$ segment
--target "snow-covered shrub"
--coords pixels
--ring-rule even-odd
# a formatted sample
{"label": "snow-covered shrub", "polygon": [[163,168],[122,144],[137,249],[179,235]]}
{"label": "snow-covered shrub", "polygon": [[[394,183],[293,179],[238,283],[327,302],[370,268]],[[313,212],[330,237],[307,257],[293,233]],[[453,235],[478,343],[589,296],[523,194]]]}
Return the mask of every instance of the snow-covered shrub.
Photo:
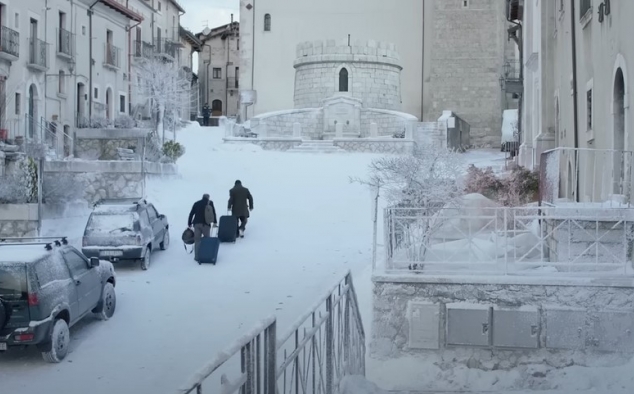
{"label": "snow-covered shrub", "polygon": [[127,115],[124,114],[117,117],[114,122],[114,127],[117,128],[128,129],[135,128],[136,126],[136,122],[131,116]]}
{"label": "snow-covered shrub", "polygon": [[91,117],[88,123],[88,127],[93,128],[107,128],[111,126],[111,121],[105,117],[97,116]]}
{"label": "snow-covered shrub", "polygon": [[170,162],[174,163],[185,153],[185,149],[180,143],[173,141],[166,141],[163,145],[163,153]]}
{"label": "snow-covered shrub", "polygon": [[465,183],[465,193],[478,193],[490,199],[497,199],[500,192],[504,186],[502,181],[497,176],[491,167],[488,167],[484,169],[479,168],[472,164],[468,167]]}
{"label": "snow-covered shrub", "polygon": [[26,158],[17,163],[16,170],[14,173],[0,178],[0,203],[13,203],[17,204],[24,203],[32,203],[37,202],[38,192],[38,174],[36,162],[31,158]]}

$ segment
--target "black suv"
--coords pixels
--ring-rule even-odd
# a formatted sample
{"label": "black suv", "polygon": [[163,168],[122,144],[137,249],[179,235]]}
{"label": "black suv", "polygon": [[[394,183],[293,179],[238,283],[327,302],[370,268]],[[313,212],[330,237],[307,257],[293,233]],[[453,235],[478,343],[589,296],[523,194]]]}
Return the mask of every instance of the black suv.
{"label": "black suv", "polygon": [[140,260],[142,269],[147,270],[150,265],[152,252],[159,249],[166,250],[169,245],[169,225],[166,216],[158,213],[154,206],[143,199],[135,198],[133,199],[104,199],[96,203],[87,223],[83,236],[82,251],[86,256],[108,260],[114,263],[121,261]]}
{"label": "black suv", "polygon": [[0,239],[0,352],[5,351],[11,346],[37,345],[46,361],[56,363],[62,361],[68,353],[70,339],[69,328],[91,312],[96,314],[101,319],[106,320],[113,316],[116,304],[115,289],[115,272],[111,263],[94,258],[89,259],[67,243],[66,238],[46,238],[10,238]]}

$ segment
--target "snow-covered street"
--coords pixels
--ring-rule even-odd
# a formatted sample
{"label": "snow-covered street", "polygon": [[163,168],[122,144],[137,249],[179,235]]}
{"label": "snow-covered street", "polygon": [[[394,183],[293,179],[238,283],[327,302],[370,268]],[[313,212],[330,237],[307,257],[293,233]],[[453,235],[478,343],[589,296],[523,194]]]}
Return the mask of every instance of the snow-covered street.
{"label": "snow-covered street", "polygon": [[[169,251],[155,253],[150,269],[144,273],[138,266],[118,265],[117,308],[114,318],[104,323],[88,317],[72,330],[71,352],[66,361],[57,365],[45,364],[36,348],[27,351],[15,350],[0,356],[0,380],[3,393],[37,394],[45,392],[71,394],[98,393],[149,393],[168,392],[178,386],[203,364],[263,317],[276,313],[282,332],[324,292],[348,270],[358,273],[368,267],[371,260],[372,230],[370,193],[362,186],[349,183],[349,176],[363,176],[373,155],[357,154],[335,155],[309,155],[262,151],[255,146],[222,144],[223,131],[218,128],[202,128],[194,125],[178,134],[178,140],[186,146],[187,152],[179,162],[181,179],[148,181],[147,196],[170,221],[172,242]],[[206,192],[210,193],[220,215],[225,212],[229,189],[238,178],[253,192],[255,203],[245,238],[234,244],[221,245],[218,266],[199,266],[184,249],[180,240],[192,204]],[[45,223],[46,234],[81,237],[87,217],[80,216]]]}

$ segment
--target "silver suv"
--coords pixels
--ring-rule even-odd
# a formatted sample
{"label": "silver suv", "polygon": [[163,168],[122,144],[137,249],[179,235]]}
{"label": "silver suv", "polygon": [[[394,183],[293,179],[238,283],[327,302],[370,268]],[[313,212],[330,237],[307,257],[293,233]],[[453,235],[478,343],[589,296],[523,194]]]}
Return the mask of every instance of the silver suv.
{"label": "silver suv", "polygon": [[68,353],[70,339],[69,328],[87,315],[94,313],[101,319],[106,320],[113,316],[116,304],[114,287],[116,282],[114,269],[111,263],[94,257],[89,259],[76,249],[68,244],[66,238],[10,238],[0,239],[0,352],[6,351],[8,347],[34,345],[38,347],[46,361],[56,363],[62,361]]}

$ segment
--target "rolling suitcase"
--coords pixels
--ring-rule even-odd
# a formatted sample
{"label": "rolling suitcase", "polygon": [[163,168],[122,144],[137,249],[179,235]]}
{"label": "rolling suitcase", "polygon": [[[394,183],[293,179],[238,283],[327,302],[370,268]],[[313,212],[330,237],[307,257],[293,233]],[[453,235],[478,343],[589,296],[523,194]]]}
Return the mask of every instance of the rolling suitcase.
{"label": "rolling suitcase", "polygon": [[237,238],[238,228],[238,219],[233,216],[228,215],[226,216],[221,216],[219,220],[218,235],[219,241],[226,243],[231,242],[235,243]]}
{"label": "rolling suitcase", "polygon": [[200,242],[199,247],[198,253],[199,265],[204,264],[210,264],[215,265],[217,261],[220,243],[218,237],[203,237]]}

